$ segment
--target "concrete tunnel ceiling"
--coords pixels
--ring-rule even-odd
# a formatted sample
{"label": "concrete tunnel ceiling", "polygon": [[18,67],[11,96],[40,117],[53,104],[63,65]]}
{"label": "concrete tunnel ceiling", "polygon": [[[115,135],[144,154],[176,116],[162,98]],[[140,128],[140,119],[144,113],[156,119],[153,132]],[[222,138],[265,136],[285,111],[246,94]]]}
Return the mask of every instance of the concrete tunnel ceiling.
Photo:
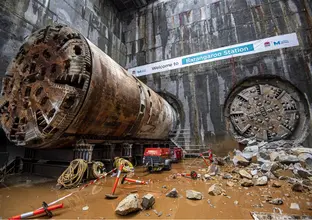
{"label": "concrete tunnel ceiling", "polygon": [[259,78],[251,80],[252,79],[247,80],[233,90],[226,101],[225,108],[225,115],[227,119],[231,133],[237,138],[255,138],[260,141],[276,141],[284,139],[300,139],[307,134],[309,114],[308,105],[306,100],[302,94],[293,86],[289,83],[276,78],[259,77]]}
{"label": "concrete tunnel ceiling", "polygon": [[123,11],[127,9],[138,8],[139,8],[143,7],[152,2],[152,0],[116,0],[112,1],[115,6],[116,6],[119,11]]}

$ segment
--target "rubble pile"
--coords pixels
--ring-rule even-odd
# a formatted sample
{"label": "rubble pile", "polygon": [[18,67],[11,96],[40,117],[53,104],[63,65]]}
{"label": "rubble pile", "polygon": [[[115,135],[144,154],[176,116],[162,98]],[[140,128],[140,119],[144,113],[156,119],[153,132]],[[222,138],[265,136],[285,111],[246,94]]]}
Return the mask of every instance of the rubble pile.
{"label": "rubble pile", "polygon": [[[312,149],[302,147],[302,146],[294,146],[286,142],[281,141],[269,143],[263,142],[259,143],[253,140],[247,140],[247,146],[241,151],[236,149],[227,156],[223,158],[219,157],[214,157],[212,163],[206,168],[199,168],[196,172],[197,179],[190,176],[173,174],[168,177],[178,182],[180,178],[188,178],[193,181],[203,181],[207,184],[211,184],[206,192],[196,191],[196,188],[185,190],[186,199],[193,200],[201,200],[205,197],[218,196],[224,196],[230,199],[232,198],[226,192],[225,187],[238,187],[239,189],[253,187],[264,187],[283,188],[285,182],[291,184],[291,190],[295,192],[309,192],[312,186]],[[145,195],[142,199],[141,206],[139,206],[138,194],[132,194],[122,200],[116,209],[116,213],[120,215],[125,215],[135,211],[152,209],[155,202],[155,197],[151,194]],[[266,203],[278,206],[286,204],[283,200],[284,197],[278,198],[274,198],[270,195],[260,195],[265,198],[258,204],[253,204],[252,207],[263,207],[262,203]],[[165,196],[171,198],[184,198],[178,192],[176,188],[170,188],[166,186],[161,187],[166,190]],[[290,209],[299,210],[300,208],[297,203],[291,203]],[[154,209],[155,214],[159,217],[163,214]],[[207,201],[210,206],[215,208],[209,198]],[[240,206],[239,202],[235,199],[234,204]],[[284,194],[285,197],[289,197],[289,194]],[[277,206],[273,208],[280,210]]]}

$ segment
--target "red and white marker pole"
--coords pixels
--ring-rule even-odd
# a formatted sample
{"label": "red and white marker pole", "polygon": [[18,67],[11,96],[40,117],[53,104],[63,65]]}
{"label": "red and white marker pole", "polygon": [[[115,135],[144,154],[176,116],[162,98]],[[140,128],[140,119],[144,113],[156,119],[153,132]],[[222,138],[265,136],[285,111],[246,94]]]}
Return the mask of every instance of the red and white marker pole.
{"label": "red and white marker pole", "polygon": [[[48,204],[48,206],[54,205],[55,204],[63,200],[68,197],[69,197],[75,193],[80,192],[78,191],[82,190],[88,186],[93,184],[99,180],[104,178],[108,175],[116,171],[116,168],[114,168],[114,169],[110,171],[104,175],[92,181],[91,181],[80,188],[79,189],[79,190],[66,195],[65,196],[58,199]],[[44,208],[42,207],[38,208],[40,209]]]}
{"label": "red and white marker pole", "polygon": [[137,180],[129,178],[128,179],[126,174],[122,179],[121,182],[122,185],[126,180],[128,182],[142,184],[143,185],[148,184],[148,182],[141,180]]}
{"label": "red and white marker pole", "polygon": [[112,191],[112,195],[114,195],[116,189],[118,184],[121,173],[124,166],[122,163],[119,167],[116,179],[115,180]]}
{"label": "red and white marker pole", "polygon": [[[43,208],[30,212],[24,213],[20,215],[14,216],[8,219],[21,219],[26,218],[37,215],[45,213],[47,211]],[[53,205],[46,208],[49,211],[51,211],[56,209],[63,208],[63,203],[61,204]]]}

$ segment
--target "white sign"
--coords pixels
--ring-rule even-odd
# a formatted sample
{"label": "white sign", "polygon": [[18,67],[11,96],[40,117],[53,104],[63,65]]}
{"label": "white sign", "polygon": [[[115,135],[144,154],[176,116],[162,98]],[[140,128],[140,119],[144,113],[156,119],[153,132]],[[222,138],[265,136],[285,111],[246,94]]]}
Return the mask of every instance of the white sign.
{"label": "white sign", "polygon": [[296,33],[292,33],[290,34],[282,35],[248,42],[225,47],[220,48],[198,53],[188,55],[159,62],[128,69],[129,73],[130,73],[136,76],[140,76],[171,70],[185,67],[199,64],[206,63],[229,58],[248,55],[258,53],[274,50],[291,47],[298,46],[299,44],[298,39]]}

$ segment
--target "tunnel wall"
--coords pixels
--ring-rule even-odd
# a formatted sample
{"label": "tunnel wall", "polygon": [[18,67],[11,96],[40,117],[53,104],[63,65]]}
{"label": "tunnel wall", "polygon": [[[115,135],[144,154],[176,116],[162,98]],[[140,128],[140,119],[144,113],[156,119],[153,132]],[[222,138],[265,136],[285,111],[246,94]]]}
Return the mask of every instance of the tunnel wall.
{"label": "tunnel wall", "polygon": [[78,30],[102,50],[114,59],[118,63],[123,66],[126,64],[125,55],[126,51],[125,44],[121,42],[122,34],[122,24],[117,11],[109,0],[102,1],[100,0],[87,0],[83,1],[77,0],[1,0],[0,4],[0,73],[2,77],[10,61],[15,55],[24,40],[30,33],[54,22],[66,24]]}
{"label": "tunnel wall", "polygon": [[[311,81],[311,47],[312,43],[311,24],[309,1],[280,0],[159,0],[142,9],[123,14],[125,42],[127,47],[127,61],[126,68],[134,67],[181,56],[203,51],[264,38],[296,32],[300,46],[229,59],[143,76],[139,78],[157,92],[168,93],[175,97],[183,106],[181,110],[184,114],[181,125],[184,133],[178,138],[182,139],[182,144],[191,148],[210,144],[218,152],[224,152],[226,148],[232,148],[235,144],[229,136],[228,125],[224,117],[224,107],[226,99],[232,90],[241,82],[253,76],[257,76],[261,78],[268,76],[276,76],[289,82],[299,89],[302,94],[307,98],[307,103],[311,103],[312,98]],[[304,146],[312,146],[311,135],[307,135],[304,142]]]}

